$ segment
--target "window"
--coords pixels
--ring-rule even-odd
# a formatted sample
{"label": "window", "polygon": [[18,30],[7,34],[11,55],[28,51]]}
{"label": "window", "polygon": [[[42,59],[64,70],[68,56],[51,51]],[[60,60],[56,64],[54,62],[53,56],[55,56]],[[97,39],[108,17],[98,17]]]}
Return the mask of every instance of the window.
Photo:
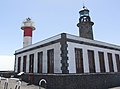
{"label": "window", "polygon": [[37,69],[38,73],[42,73],[42,66],[43,56],[43,52],[38,52],[38,71]]}
{"label": "window", "polygon": [[109,68],[110,72],[114,72],[113,66],[112,53],[109,53],[107,54],[108,56]]}
{"label": "window", "polygon": [[26,64],[27,56],[23,56],[23,72],[26,72]]}
{"label": "window", "polygon": [[76,73],[84,73],[83,62],[83,54],[82,49],[75,48],[75,55],[76,67]]}
{"label": "window", "polygon": [[30,54],[29,57],[29,72],[32,73],[33,73],[34,69],[34,54]]}
{"label": "window", "polygon": [[18,57],[18,74],[20,72],[21,64],[21,57]]}
{"label": "window", "polygon": [[100,72],[105,72],[105,67],[104,56],[104,52],[98,52],[99,58],[100,68]]}
{"label": "window", "polygon": [[95,67],[94,55],[94,51],[92,50],[88,50],[88,57],[89,65],[89,69],[90,73],[95,73],[96,72]]}
{"label": "window", "polygon": [[116,61],[117,67],[118,72],[120,72],[120,61],[119,54],[115,54]]}
{"label": "window", "polygon": [[52,50],[48,50],[47,53],[47,61],[48,59],[47,64],[47,69],[48,73],[54,73],[54,49],[50,49]]}

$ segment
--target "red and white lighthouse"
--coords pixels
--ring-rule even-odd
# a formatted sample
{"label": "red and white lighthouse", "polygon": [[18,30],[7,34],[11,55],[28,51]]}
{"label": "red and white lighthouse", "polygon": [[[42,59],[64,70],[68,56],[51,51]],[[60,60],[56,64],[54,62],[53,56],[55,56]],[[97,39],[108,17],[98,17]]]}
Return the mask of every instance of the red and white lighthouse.
{"label": "red and white lighthouse", "polygon": [[24,47],[28,46],[32,44],[32,31],[35,30],[34,23],[35,22],[32,22],[30,18],[27,18],[26,21],[23,22],[24,25],[20,28],[24,31],[24,32],[23,36],[24,34],[23,43],[23,47]]}

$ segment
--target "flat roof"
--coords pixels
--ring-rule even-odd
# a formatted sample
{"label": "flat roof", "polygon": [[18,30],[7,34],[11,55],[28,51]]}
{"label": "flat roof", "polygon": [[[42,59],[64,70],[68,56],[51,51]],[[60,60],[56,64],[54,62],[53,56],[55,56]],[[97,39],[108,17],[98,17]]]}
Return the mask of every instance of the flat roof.
{"label": "flat roof", "polygon": [[36,47],[39,47],[40,45],[47,44],[47,43],[54,42],[56,40],[60,40],[61,39],[61,34],[62,34],[66,34],[66,37],[68,42],[72,42],[82,44],[94,46],[105,48],[114,49],[115,50],[119,50],[120,52],[120,46],[108,43],[95,40],[88,39],[73,35],[65,33],[62,33],[54,36],[44,40],[38,42],[23,48],[19,49],[15,51],[15,54],[20,52],[24,52],[23,51],[31,49],[31,50]]}

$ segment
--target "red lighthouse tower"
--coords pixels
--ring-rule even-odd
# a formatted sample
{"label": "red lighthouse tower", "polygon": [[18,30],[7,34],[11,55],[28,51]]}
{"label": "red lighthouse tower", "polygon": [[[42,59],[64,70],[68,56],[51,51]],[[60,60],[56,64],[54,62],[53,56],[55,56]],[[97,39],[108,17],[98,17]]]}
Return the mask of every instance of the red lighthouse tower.
{"label": "red lighthouse tower", "polygon": [[35,30],[34,23],[35,22],[32,22],[30,18],[27,18],[26,21],[23,22],[24,25],[20,28],[24,31],[23,45],[23,47],[24,47],[28,46],[32,44],[32,31]]}

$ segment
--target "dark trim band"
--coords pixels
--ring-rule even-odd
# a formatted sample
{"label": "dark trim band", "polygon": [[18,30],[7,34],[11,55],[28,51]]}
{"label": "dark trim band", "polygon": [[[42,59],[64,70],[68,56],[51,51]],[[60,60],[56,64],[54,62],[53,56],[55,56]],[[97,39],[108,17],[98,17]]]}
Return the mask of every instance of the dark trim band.
{"label": "dark trim band", "polygon": [[59,39],[52,41],[38,46],[25,50],[14,54],[15,55],[20,54],[24,52],[26,52],[40,48],[54,44],[60,42],[60,39]]}
{"label": "dark trim band", "polygon": [[92,46],[103,48],[114,50],[120,51],[120,49],[111,47],[106,46],[98,44],[88,43],[89,42],[80,41],[72,39],[67,38],[67,41],[70,42],[81,44]]}

